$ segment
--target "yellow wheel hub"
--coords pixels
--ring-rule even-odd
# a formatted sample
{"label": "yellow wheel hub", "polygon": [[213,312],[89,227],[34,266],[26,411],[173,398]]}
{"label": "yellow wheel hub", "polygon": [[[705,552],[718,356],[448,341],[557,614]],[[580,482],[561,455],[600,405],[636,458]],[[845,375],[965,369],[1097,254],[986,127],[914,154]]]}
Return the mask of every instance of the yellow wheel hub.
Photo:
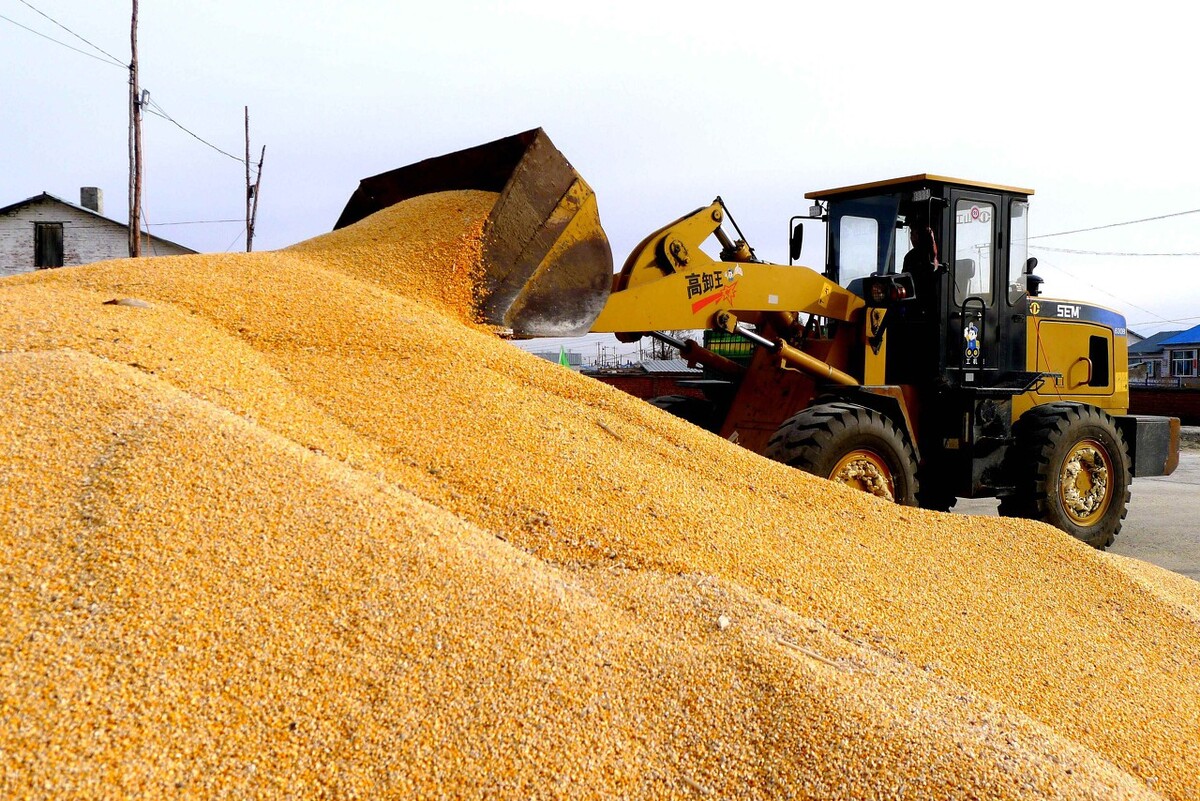
{"label": "yellow wheel hub", "polygon": [[1070,519],[1077,525],[1086,527],[1098,523],[1107,511],[1112,501],[1113,489],[1111,484],[1112,464],[1106,449],[1099,443],[1093,440],[1084,440],[1074,446],[1064,461],[1059,480],[1059,499]]}
{"label": "yellow wheel hub", "polygon": [[885,460],[875,452],[864,449],[857,449],[850,452],[843,456],[834,467],[829,478],[857,489],[891,501],[895,502],[894,477]]}

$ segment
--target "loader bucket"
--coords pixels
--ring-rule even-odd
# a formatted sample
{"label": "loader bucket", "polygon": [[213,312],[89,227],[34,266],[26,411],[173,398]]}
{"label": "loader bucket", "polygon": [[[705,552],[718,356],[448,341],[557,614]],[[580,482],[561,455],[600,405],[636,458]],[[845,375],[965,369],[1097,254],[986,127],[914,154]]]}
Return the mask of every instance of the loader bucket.
{"label": "loader bucket", "polygon": [[517,337],[580,335],[587,332],[604,305],[612,283],[613,266],[610,246],[601,226],[594,193],[540,128],[453,153],[435,157],[362,180],[334,227],[343,228],[379,210],[418,195],[442,191],[473,189],[500,193],[484,227],[479,311],[483,322],[508,329]]}

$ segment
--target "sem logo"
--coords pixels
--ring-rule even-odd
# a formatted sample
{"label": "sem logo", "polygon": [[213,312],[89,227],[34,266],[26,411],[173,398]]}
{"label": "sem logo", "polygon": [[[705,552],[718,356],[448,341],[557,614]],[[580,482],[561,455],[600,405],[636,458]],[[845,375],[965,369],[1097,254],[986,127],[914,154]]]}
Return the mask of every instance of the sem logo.
{"label": "sem logo", "polygon": [[1035,316],[1040,313],[1040,303],[1036,301],[1032,301],[1029,305],[1029,312]]}
{"label": "sem logo", "polygon": [[1076,319],[1080,318],[1080,307],[1076,305],[1069,305],[1059,304],[1057,307],[1057,316],[1061,318],[1072,318]]}

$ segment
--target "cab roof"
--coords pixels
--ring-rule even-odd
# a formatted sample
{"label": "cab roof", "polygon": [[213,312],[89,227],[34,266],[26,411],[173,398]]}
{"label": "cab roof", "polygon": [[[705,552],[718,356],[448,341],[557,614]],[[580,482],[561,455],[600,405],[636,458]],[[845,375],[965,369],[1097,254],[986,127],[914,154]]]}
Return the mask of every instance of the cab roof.
{"label": "cab roof", "polygon": [[1029,196],[1034,194],[1034,190],[997,184],[973,181],[925,173],[844,187],[805,193],[805,199],[828,200],[856,195],[866,195],[882,189],[914,189],[933,184],[950,185],[961,188],[1006,192],[1018,195]]}

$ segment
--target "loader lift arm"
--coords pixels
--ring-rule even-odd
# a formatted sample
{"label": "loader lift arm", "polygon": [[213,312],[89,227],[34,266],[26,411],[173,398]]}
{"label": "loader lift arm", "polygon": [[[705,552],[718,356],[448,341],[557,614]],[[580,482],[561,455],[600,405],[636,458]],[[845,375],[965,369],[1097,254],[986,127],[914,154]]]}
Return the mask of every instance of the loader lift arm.
{"label": "loader lift arm", "polygon": [[[706,239],[717,234],[726,215],[724,205],[718,200],[659,229],[641,242],[614,278],[612,292],[590,330],[615,333],[622,339],[635,339],[657,330],[722,328],[717,318],[724,312],[735,312],[746,322],[754,322],[758,315],[776,313],[812,314],[835,320],[850,321],[865,304],[861,300],[814,270],[749,261],[716,261],[700,248]],[[730,249],[728,238],[718,236],[727,253]]]}

